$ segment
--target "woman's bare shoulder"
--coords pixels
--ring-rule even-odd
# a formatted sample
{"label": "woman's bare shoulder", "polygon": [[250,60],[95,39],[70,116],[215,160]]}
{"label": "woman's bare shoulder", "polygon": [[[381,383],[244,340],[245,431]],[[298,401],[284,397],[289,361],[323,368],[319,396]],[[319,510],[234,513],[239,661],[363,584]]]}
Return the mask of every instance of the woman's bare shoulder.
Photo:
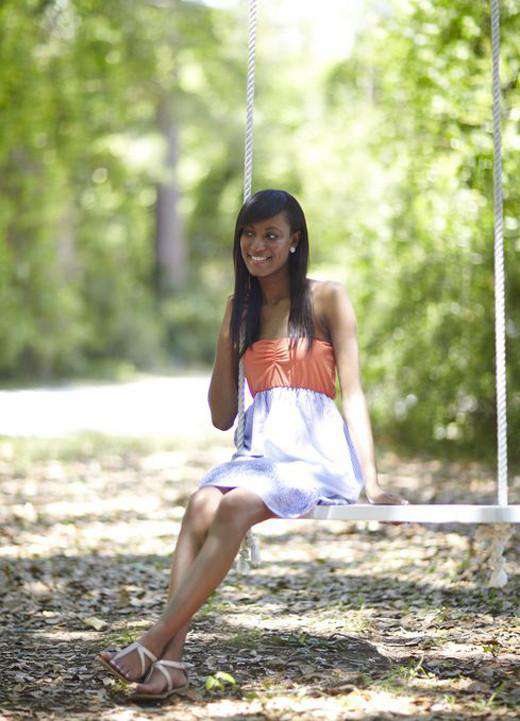
{"label": "woman's bare shoulder", "polygon": [[326,313],[334,299],[334,296],[339,292],[346,293],[346,288],[343,282],[331,280],[320,280],[309,278],[312,297],[316,308],[318,311]]}
{"label": "woman's bare shoulder", "polygon": [[324,279],[318,279],[308,278],[310,285],[311,291],[316,294],[321,294],[328,289],[335,285],[339,285],[337,281],[328,280]]}
{"label": "woman's bare shoulder", "polygon": [[344,287],[341,283],[337,281],[308,278],[310,284],[310,288],[313,308],[315,317],[318,323],[318,333],[322,333],[326,340],[331,341],[330,322],[329,324],[330,310],[333,302],[334,294],[339,287]]}

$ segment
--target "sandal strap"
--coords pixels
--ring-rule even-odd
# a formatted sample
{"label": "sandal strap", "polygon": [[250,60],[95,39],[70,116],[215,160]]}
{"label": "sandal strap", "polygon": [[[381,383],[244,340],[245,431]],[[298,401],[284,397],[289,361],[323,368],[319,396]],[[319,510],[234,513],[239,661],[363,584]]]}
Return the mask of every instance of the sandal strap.
{"label": "sandal strap", "polygon": [[149,682],[153,673],[155,666],[153,662],[150,666],[146,675],[140,682],[141,683],[145,684]]}
{"label": "sandal strap", "polygon": [[146,670],[145,655],[149,657],[153,663],[157,661],[157,659],[153,653],[139,642],[135,641],[126,648],[121,650],[114,656],[112,660],[115,660],[120,658],[135,650],[137,650],[141,665],[141,676],[143,676]]}
{"label": "sandal strap", "polygon": [[135,642],[138,649],[142,650],[142,651],[152,662],[156,662],[158,660],[156,656],[147,648],[143,645],[138,642]]}
{"label": "sandal strap", "polygon": [[160,659],[156,664],[161,664],[174,668],[178,668],[183,670],[187,669],[185,663],[178,661],[164,659]]}
{"label": "sandal strap", "polygon": [[137,642],[133,642],[128,646],[119,651],[115,654],[111,660],[116,660],[125,656],[129,653],[136,649],[137,645]]}
{"label": "sandal strap", "polygon": [[138,642],[135,642],[135,645],[138,652],[141,663],[141,676],[143,676],[146,670],[145,654],[154,664],[157,660],[156,656],[148,649],[143,645]]}
{"label": "sandal strap", "polygon": [[173,681],[169,673],[163,668],[166,667],[179,668],[185,670],[185,664],[181,662],[162,659],[154,663],[154,667],[158,669],[163,675],[167,682],[167,691],[170,692],[173,688]]}
{"label": "sandal strap", "polygon": [[170,675],[162,666],[163,662],[160,660],[161,661],[157,661],[154,665],[162,674],[166,680],[167,684],[167,691],[170,692],[173,686],[173,682]]}

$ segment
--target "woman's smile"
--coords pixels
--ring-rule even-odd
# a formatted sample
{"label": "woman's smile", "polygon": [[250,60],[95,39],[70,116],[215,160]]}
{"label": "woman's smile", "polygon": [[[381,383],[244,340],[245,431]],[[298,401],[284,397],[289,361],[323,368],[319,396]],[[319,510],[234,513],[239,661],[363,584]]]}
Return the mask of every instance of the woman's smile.
{"label": "woman's smile", "polygon": [[272,258],[274,256],[263,256],[257,255],[259,256],[248,254],[248,260],[255,265],[265,264],[269,262]]}

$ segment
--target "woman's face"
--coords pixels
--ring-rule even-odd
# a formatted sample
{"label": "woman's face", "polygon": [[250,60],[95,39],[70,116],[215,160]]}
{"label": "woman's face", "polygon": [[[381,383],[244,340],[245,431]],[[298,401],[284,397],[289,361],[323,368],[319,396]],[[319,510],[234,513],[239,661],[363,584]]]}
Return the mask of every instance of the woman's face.
{"label": "woman's face", "polygon": [[242,256],[250,273],[257,276],[265,276],[280,268],[286,263],[291,247],[297,247],[300,230],[291,235],[289,225],[283,212],[271,217],[271,218],[244,226],[240,239]]}

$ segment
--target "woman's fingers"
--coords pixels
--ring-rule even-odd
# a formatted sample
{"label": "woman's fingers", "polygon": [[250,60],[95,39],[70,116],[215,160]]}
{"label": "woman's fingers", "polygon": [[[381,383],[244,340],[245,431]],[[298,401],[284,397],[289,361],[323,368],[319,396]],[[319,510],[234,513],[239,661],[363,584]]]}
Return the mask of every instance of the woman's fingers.
{"label": "woman's fingers", "polygon": [[[395,494],[383,492],[380,495],[373,499],[369,498],[368,499],[371,504],[382,505],[408,505],[410,501]],[[387,521],[392,525],[401,525],[408,522],[398,521]]]}

